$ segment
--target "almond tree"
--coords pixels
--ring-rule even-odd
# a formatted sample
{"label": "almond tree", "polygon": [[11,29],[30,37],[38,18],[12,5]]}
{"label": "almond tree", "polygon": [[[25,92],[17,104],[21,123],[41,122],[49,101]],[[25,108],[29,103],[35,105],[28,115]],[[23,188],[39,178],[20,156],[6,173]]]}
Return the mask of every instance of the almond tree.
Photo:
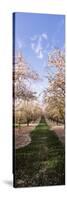
{"label": "almond tree", "polygon": [[38,119],[39,119],[41,115],[41,111],[42,113],[40,106],[36,103],[32,102],[28,102],[28,104],[25,103],[27,102],[24,102],[20,105],[21,106],[17,108],[15,114],[16,112],[16,117],[15,115],[16,119],[16,124],[18,124],[19,125],[19,129],[20,128],[20,124],[26,123],[27,125],[28,127],[30,122],[34,122]]}
{"label": "almond tree", "polygon": [[39,80],[39,75],[34,71],[32,71],[31,67],[27,64],[29,63],[26,63],[24,58],[22,54],[20,53],[19,52],[17,56],[16,56],[13,68],[13,81],[14,91],[13,95],[15,100],[30,99],[30,98],[34,99],[35,97],[35,92],[31,92],[33,91],[30,89],[30,80],[34,81]]}
{"label": "almond tree", "polygon": [[[19,110],[20,110],[20,106],[21,102],[25,101],[24,102],[26,103],[25,107],[27,105],[27,115],[29,120],[31,119],[29,119],[31,115],[31,111],[32,110],[28,109],[29,105],[28,107],[28,103],[31,99],[31,101],[36,100],[36,92],[33,92],[30,86],[31,85],[30,82],[39,80],[39,76],[36,72],[32,70],[28,63],[26,63],[24,58],[22,54],[20,53],[16,56],[13,68],[13,84],[14,90],[12,91],[14,91],[13,95],[14,101],[13,100],[14,104],[14,108],[16,113],[17,105],[18,103],[19,105]],[[22,115],[20,111],[20,115],[19,113],[17,116],[19,116],[20,119]],[[22,112],[24,112],[23,110]]]}
{"label": "almond tree", "polygon": [[65,89],[65,59],[64,52],[58,49],[55,50],[49,55],[48,62],[49,67],[53,67],[55,70],[55,71],[54,75],[49,74],[48,77],[48,86],[47,91],[46,89],[44,93],[45,97],[45,101],[47,105],[46,108],[46,112],[48,115],[50,117],[58,121],[61,119],[62,120],[64,120],[64,105]]}

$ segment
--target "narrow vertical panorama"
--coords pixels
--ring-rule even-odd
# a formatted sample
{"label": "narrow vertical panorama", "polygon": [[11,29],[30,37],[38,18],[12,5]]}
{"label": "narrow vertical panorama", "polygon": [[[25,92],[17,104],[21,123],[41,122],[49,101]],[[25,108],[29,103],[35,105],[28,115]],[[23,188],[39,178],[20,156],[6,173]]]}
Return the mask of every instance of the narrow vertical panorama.
{"label": "narrow vertical panorama", "polygon": [[13,13],[13,171],[14,187],[25,187],[46,186],[65,185],[65,128],[64,130],[65,124],[65,15],[41,14],[15,12],[17,13]]}

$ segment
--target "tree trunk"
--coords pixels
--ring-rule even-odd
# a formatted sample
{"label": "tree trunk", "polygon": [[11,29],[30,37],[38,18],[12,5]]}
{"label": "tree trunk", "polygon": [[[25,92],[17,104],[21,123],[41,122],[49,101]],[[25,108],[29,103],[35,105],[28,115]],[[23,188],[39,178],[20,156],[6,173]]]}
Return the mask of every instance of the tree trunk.
{"label": "tree trunk", "polygon": [[29,126],[29,122],[27,122],[27,126]]}

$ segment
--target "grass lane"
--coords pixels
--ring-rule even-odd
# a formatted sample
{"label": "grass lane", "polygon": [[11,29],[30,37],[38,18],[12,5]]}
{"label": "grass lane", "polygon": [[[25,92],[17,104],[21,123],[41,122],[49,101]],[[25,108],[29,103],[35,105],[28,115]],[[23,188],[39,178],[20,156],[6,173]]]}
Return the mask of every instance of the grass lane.
{"label": "grass lane", "polygon": [[64,145],[60,142],[58,138],[53,131],[49,130],[49,128],[46,122],[43,122],[43,120],[41,120],[38,126],[32,131],[31,136],[32,141],[28,146],[16,150],[16,175],[15,173],[16,178],[15,185],[16,187],[39,186],[60,185],[64,185],[65,183],[65,158]]}

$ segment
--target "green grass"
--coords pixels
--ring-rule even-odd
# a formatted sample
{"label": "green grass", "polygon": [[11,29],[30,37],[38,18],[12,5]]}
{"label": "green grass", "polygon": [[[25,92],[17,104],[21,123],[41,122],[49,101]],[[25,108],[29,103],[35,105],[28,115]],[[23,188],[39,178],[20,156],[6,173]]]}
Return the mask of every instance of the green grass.
{"label": "green grass", "polygon": [[15,182],[15,186],[18,187],[25,187],[30,186],[28,187],[35,186],[40,186],[59,185],[64,185],[65,183],[65,158],[64,147],[57,137],[54,133],[53,131],[50,131],[46,122],[42,122],[42,120],[41,120],[38,126],[33,130],[31,134],[32,141],[28,146],[16,150],[16,169],[15,178],[16,178]]}

